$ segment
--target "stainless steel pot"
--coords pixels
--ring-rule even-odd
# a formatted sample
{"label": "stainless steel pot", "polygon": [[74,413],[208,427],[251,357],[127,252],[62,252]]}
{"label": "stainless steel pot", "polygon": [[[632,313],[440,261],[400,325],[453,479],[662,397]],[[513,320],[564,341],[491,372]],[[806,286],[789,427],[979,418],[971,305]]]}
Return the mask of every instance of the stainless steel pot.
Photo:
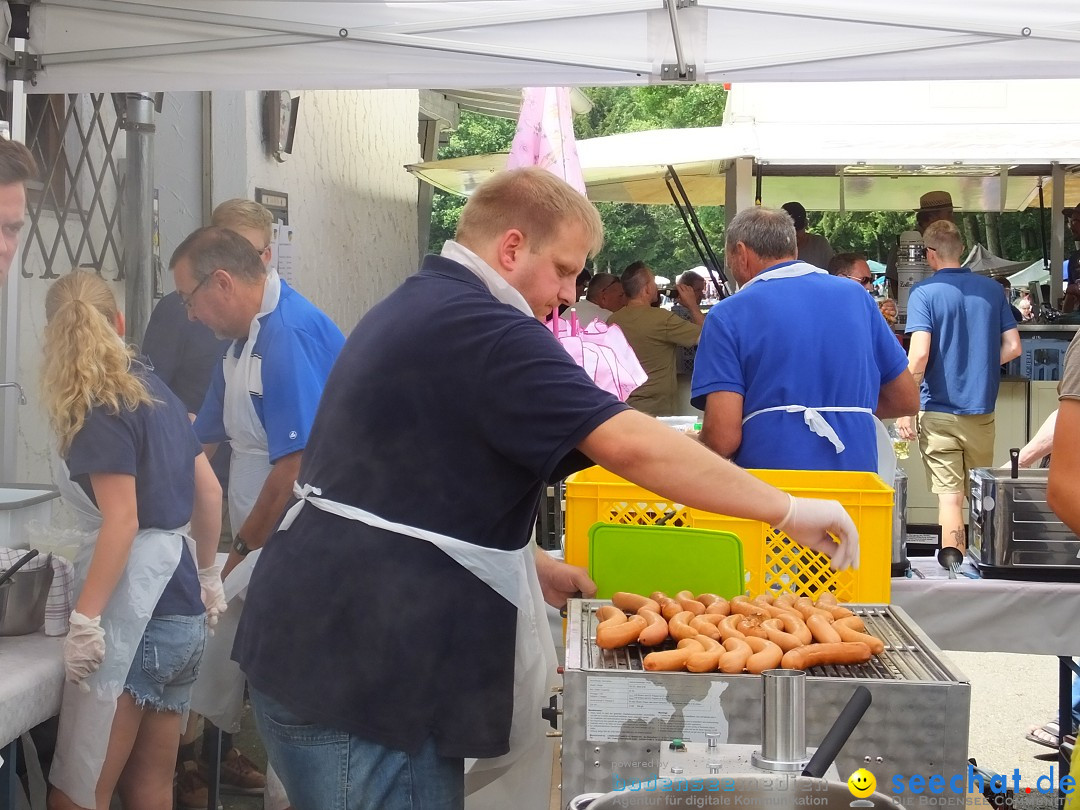
{"label": "stainless steel pot", "polygon": [[34,633],[44,625],[46,603],[53,578],[51,555],[43,567],[31,571],[21,570],[12,574],[10,578],[0,584],[0,636],[13,636]]}
{"label": "stainless steel pot", "polygon": [[893,485],[894,491],[894,510],[892,526],[892,543],[891,576],[895,577],[904,576],[910,565],[906,553],[906,546],[907,526],[906,515],[908,480],[905,472],[898,466],[895,473]]}
{"label": "stainless steel pot", "polygon": [[795,775],[742,775],[729,776],[719,775],[692,776],[677,782],[673,779],[657,781],[656,788],[614,792],[603,794],[583,794],[568,802],[568,810],[608,810],[632,808],[697,808],[715,806],[733,807],[738,805],[766,807],[770,810],[804,810],[808,807],[823,808],[879,808],[883,810],[901,810],[902,805],[885,794],[875,792],[864,798],[855,798],[846,784]]}

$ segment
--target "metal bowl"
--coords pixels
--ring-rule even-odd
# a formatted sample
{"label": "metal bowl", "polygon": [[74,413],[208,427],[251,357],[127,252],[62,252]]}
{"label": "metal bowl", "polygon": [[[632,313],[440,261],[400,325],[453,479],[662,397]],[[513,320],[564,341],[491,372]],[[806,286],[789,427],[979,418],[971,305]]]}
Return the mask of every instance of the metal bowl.
{"label": "metal bowl", "polygon": [[808,777],[779,774],[763,774],[759,775],[715,775],[666,778],[645,783],[637,790],[626,790],[602,794],[584,794],[571,800],[567,810],[625,810],[629,808],[685,808],[720,807],[735,808],[742,806],[764,810],[834,810],[838,808],[877,808],[881,810],[902,810],[902,805],[885,794],[875,792],[865,797],[855,798],[846,784]]}
{"label": "metal bowl", "polygon": [[22,570],[14,573],[9,580],[0,585],[0,636],[13,636],[34,633],[44,625],[46,604],[53,577],[53,569],[50,562],[40,568],[30,571]]}

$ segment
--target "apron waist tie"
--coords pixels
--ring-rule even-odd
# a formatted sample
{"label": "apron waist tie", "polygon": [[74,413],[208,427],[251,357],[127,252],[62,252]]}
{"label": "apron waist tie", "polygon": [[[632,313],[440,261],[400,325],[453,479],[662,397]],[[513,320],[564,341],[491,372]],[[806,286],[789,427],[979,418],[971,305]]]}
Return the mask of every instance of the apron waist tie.
{"label": "apron waist tie", "polygon": [[744,425],[755,416],[769,412],[802,413],[804,422],[811,431],[817,435],[828,440],[833,446],[837,455],[845,450],[845,445],[834,429],[821,414],[825,412],[850,412],[872,414],[870,408],[841,406],[816,408],[800,405],[785,405],[760,409],[749,414],[741,421]]}
{"label": "apron waist tie", "polygon": [[528,595],[509,583],[522,555],[530,552],[529,545],[514,551],[479,546],[443,534],[388,520],[361,508],[320,497],[322,493],[319,487],[294,481],[293,494],[298,500],[286,513],[278,530],[288,530],[307,502],[323,511],[376,528],[430,542],[491,587],[519,610],[528,611],[531,606],[525,601]]}

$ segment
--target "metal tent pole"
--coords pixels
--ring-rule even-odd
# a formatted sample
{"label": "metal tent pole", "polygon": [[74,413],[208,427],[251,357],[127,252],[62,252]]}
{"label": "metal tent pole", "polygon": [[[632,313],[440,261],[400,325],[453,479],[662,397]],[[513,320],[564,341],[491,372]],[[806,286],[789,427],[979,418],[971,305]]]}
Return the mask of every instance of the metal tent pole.
{"label": "metal tent pole", "polygon": [[151,310],[153,266],[152,245],[154,100],[150,93],[133,93],[126,96],[126,168],[121,216],[124,253],[125,309],[128,342],[141,344]]}

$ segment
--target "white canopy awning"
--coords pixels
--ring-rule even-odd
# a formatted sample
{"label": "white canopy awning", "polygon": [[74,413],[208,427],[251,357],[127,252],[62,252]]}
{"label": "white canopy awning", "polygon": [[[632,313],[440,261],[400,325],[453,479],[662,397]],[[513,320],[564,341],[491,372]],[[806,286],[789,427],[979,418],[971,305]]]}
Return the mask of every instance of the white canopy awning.
{"label": "white canopy awning", "polygon": [[[950,192],[957,209],[971,211],[1018,211],[1038,202],[1038,182],[1048,185],[1043,195],[1049,204],[1050,164],[1080,165],[1080,106],[1060,103],[1065,98],[1080,98],[1079,80],[1021,80],[1013,81],[938,81],[753,84],[733,86],[721,127],[635,132],[578,141],[578,151],[591,200],[664,204],[672,202],[665,179],[669,165],[675,168],[695,205],[723,205],[726,197],[725,173],[733,159],[752,157],[762,178],[762,203],[775,207],[789,200],[800,200],[808,210],[911,210],[928,187]],[[491,173],[505,167],[505,155],[484,155],[416,165],[409,169],[437,187],[464,194]],[[1069,200],[1080,195],[1080,181],[1068,177],[1066,191]]]}
{"label": "white canopy awning", "polygon": [[853,0],[795,3],[788,0],[707,0],[666,4],[661,0],[396,0],[40,0],[31,4],[30,52],[41,57],[32,93],[154,90],[397,88],[632,85],[682,78],[710,82],[1032,78],[1075,77],[1080,63],[1080,6],[1071,0],[958,0],[952,3],[911,0],[899,6]]}

